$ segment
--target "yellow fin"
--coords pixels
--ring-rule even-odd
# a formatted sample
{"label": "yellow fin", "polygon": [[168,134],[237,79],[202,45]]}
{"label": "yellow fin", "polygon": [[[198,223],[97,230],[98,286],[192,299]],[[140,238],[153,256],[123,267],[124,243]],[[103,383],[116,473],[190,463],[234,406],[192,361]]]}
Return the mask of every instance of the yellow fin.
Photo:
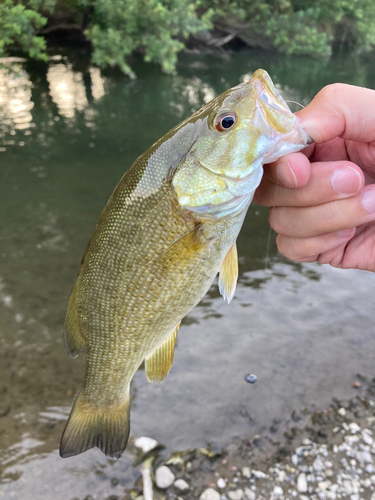
{"label": "yellow fin", "polygon": [[219,273],[219,283],[218,283],[220,292],[224,299],[230,303],[234,295],[236,287],[238,276],[238,256],[237,252],[236,243],[234,243],[225,257],[221,266]]}
{"label": "yellow fin", "polygon": [[84,452],[96,446],[106,455],[110,456],[116,459],[119,459],[126,447],[130,430],[129,421],[129,393],[120,404],[100,407],[92,406],[83,399],[80,392],[75,401],[61,440],[60,447],[60,457],[65,458],[74,456]]}
{"label": "yellow fin", "polygon": [[76,357],[81,349],[85,343],[81,335],[79,327],[79,320],[77,308],[76,293],[76,281],[75,283],[70,296],[66,313],[65,318],[65,322],[63,339],[65,348],[70,357]]}
{"label": "yellow fin", "polygon": [[161,345],[155,349],[149,357],[146,357],[145,363],[146,371],[146,375],[149,382],[156,383],[162,383],[170,371],[173,360],[175,344],[177,337],[177,333],[180,326],[180,321],[175,329]]}

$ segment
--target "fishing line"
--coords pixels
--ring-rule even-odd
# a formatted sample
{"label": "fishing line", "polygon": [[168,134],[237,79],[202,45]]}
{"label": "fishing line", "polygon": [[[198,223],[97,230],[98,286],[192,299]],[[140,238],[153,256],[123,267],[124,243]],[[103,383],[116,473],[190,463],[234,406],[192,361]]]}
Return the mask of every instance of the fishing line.
{"label": "fishing line", "polygon": [[300,103],[296,101],[289,100],[284,102],[289,103],[293,103],[298,105],[303,109],[306,107]]}

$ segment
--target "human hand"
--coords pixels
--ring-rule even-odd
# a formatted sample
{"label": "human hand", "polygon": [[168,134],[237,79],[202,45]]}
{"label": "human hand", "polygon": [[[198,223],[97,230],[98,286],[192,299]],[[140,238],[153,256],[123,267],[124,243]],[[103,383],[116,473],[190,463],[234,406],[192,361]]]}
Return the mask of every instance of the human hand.
{"label": "human hand", "polygon": [[301,152],[288,155],[266,167],[262,182],[253,199],[258,204],[272,207],[269,219],[271,226],[278,234],[276,242],[280,252],[293,261],[328,263],[334,267],[353,268],[375,271],[375,91],[342,84],[334,84],[323,88],[307,107],[297,113],[305,132],[316,142]]}

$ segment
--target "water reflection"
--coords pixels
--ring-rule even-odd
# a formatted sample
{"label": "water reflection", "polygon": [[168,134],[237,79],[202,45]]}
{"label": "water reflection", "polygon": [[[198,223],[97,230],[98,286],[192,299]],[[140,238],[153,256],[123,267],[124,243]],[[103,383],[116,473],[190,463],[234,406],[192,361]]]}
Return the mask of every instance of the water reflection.
{"label": "water reflection", "polygon": [[29,128],[32,124],[32,116],[31,111],[34,105],[31,100],[32,90],[32,85],[27,74],[24,70],[21,64],[9,63],[11,64],[3,64],[7,62],[4,58],[0,67],[0,131],[14,135],[14,130],[24,130]]}
{"label": "water reflection", "polygon": [[49,83],[50,95],[53,101],[57,106],[60,114],[64,117],[69,118],[73,118],[76,111],[83,111],[88,104],[84,82],[82,73],[73,71],[72,66],[61,63],[59,64],[54,64],[49,67],[47,73],[47,79]]}

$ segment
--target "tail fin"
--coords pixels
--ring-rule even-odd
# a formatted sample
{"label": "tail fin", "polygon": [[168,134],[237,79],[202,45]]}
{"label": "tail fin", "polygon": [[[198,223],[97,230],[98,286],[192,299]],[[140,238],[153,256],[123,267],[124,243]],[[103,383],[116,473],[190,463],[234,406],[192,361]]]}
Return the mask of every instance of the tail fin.
{"label": "tail fin", "polygon": [[109,407],[100,410],[94,409],[90,409],[82,400],[81,392],[79,393],[75,401],[69,418],[61,439],[60,448],[60,456],[63,458],[71,457],[80,454],[94,447],[98,447],[104,454],[119,459],[126,447],[129,435],[130,428],[129,413],[129,397],[120,405],[115,408]]}

